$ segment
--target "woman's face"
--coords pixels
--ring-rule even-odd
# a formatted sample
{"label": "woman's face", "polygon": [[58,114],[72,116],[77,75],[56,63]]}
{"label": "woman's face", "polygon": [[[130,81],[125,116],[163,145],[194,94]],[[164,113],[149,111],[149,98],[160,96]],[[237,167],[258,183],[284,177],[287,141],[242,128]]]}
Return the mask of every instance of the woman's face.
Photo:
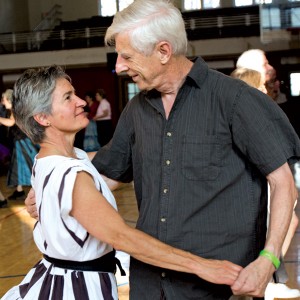
{"label": "woman's face", "polygon": [[103,99],[101,95],[98,93],[95,94],[95,99],[99,102],[101,102],[102,98]]}
{"label": "woman's face", "polygon": [[63,132],[75,133],[84,128],[88,125],[89,121],[86,116],[84,109],[86,102],[77,96],[73,87],[69,81],[63,78],[57,80],[56,86],[54,91],[52,95],[52,110],[51,114],[47,117],[49,122],[51,123],[51,127]]}

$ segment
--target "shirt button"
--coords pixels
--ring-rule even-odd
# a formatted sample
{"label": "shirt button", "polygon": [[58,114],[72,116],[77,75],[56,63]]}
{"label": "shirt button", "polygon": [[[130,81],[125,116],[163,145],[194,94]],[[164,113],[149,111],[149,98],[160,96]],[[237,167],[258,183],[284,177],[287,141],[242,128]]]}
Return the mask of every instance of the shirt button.
{"label": "shirt button", "polygon": [[166,277],[166,273],[164,272],[162,272],[161,275],[161,277],[165,278]]}
{"label": "shirt button", "polygon": [[172,133],[171,132],[167,132],[167,136],[170,137],[172,136]]}
{"label": "shirt button", "polygon": [[163,192],[165,195],[168,191],[169,190],[165,188],[163,191]]}
{"label": "shirt button", "polygon": [[164,218],[161,218],[161,222],[166,222],[166,218],[162,217]]}
{"label": "shirt button", "polygon": [[169,160],[167,160],[166,163],[168,165],[170,165],[171,161]]}

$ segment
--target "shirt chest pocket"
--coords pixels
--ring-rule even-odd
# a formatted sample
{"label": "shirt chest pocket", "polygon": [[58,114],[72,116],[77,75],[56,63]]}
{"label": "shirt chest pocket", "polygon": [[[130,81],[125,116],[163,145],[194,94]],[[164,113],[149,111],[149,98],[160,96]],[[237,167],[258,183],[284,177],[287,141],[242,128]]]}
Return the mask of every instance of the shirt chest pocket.
{"label": "shirt chest pocket", "polygon": [[192,136],[185,136],[183,141],[182,158],[182,170],[184,177],[190,180],[200,180],[202,181],[213,180],[217,178],[220,172],[221,162],[221,158],[222,144],[217,136],[206,136],[196,139]]}

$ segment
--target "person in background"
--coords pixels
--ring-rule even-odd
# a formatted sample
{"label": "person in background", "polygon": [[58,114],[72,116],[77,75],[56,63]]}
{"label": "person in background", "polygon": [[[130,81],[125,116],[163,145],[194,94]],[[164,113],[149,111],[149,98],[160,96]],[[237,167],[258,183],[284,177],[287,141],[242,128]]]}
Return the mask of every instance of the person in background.
{"label": "person in background", "polygon": [[245,82],[249,85],[257,89],[266,94],[267,94],[267,90],[265,85],[264,78],[259,71],[251,69],[240,67],[241,68],[236,68],[230,75],[231,77],[239,79]]}
{"label": "person in background", "polygon": [[[4,146],[7,144],[7,127],[5,126],[1,126],[1,123],[0,125],[0,166],[1,164],[0,174],[2,177],[5,168],[4,164],[6,164],[7,158],[8,158],[10,153],[9,152],[8,148]],[[8,207],[7,206],[7,200],[1,191],[0,189],[0,208]],[[6,116],[6,110],[5,106],[1,103],[0,104],[0,118],[5,118]]]}
{"label": "person in background", "polygon": [[13,113],[11,112],[12,104],[12,89],[7,89],[2,95],[1,101],[6,108],[8,112],[8,117],[4,118],[0,116],[0,124],[9,127],[9,140],[12,141],[11,150],[12,155],[10,164],[7,176],[7,185],[11,187],[16,187],[16,190],[9,197],[8,195],[8,200],[24,200],[26,196],[22,186],[31,186],[30,180],[33,163],[34,158],[37,153],[38,149],[25,134],[19,128],[15,123],[15,119]]}
{"label": "person in background", "polygon": [[116,281],[114,275],[116,267],[115,250],[122,250],[145,263],[160,267],[189,273],[214,283],[229,285],[233,284],[242,268],[230,262],[201,258],[188,252],[173,248],[142,232],[127,225],[118,213],[115,200],[104,180],[91,163],[86,153],[80,149],[73,146],[76,132],[87,126],[89,121],[84,110],[86,102],[77,96],[68,75],[58,66],[51,66],[46,68],[30,69],[24,72],[14,85],[13,110],[18,126],[36,143],[40,144],[40,150],[35,159],[32,175],[32,185],[36,192],[36,198],[40,216],[39,220],[34,227],[34,237],[36,245],[43,254],[43,259],[35,265],[19,285],[12,288],[3,296],[2,300],[29,299],[95,299],[99,300],[118,299]]}
{"label": "person in background", "polygon": [[5,117],[6,115],[6,110],[5,106],[1,103],[0,104],[0,117]]}
{"label": "person in background", "polygon": [[282,104],[287,102],[287,98],[285,94],[281,92],[280,87],[280,82],[278,78],[277,77],[277,73],[274,67],[272,67],[272,68],[268,70],[268,79],[266,82],[266,87],[268,95],[278,104]]}
{"label": "person in background", "polygon": [[[300,291],[297,289],[290,289],[286,284],[288,277],[282,260],[280,269],[275,272],[276,283],[272,282],[268,284],[265,294],[265,300],[272,300],[275,298],[296,298],[300,297]],[[232,77],[239,79],[243,81],[249,85],[269,95],[268,91],[264,82],[264,76],[258,71],[241,67],[234,70],[231,74]],[[283,259],[289,247],[299,222],[299,221],[294,209],[289,229],[283,243],[282,250],[282,257]],[[232,297],[232,300],[242,299],[243,298],[238,298]],[[269,186],[268,187],[268,193],[270,193]],[[295,205],[296,207],[297,202],[296,200]]]}
{"label": "person in background", "polygon": [[111,106],[109,102],[106,98],[106,94],[104,90],[102,89],[98,89],[95,94],[96,101],[98,101],[99,105],[97,109],[96,115],[94,116],[93,120],[95,120],[97,125],[98,139],[100,146],[104,146],[105,145],[111,140],[113,133],[112,115],[111,110]]}
{"label": "person in background", "polygon": [[[185,273],[170,271],[160,267],[153,267],[131,256],[130,263],[130,300],[176,299],[185,300],[196,299],[227,300],[232,294],[261,297],[274,272],[279,266],[279,258],[283,241],[289,226],[297,191],[289,165],[300,159],[300,141],[282,110],[264,94],[240,81],[209,68],[201,57],[190,60],[186,56],[188,43],[182,13],[168,0],[136,0],[125,9],[115,14],[112,24],[106,31],[105,40],[106,45],[113,46],[117,54],[116,73],[130,76],[141,92],[131,99],[122,112],[112,139],[108,144],[98,150],[92,161],[97,170],[108,178],[123,182],[133,182],[139,211],[137,223],[138,229],[162,241],[190,252],[210,258],[226,259],[244,267],[233,286],[217,285]],[[270,223],[268,233],[266,229],[267,217],[267,182],[271,185],[271,202]],[[33,193],[26,200],[27,210],[33,216],[37,215]]]}
{"label": "person in background", "polygon": [[[0,124],[0,144],[5,145],[5,146],[8,145],[8,129],[7,127]],[[5,107],[2,103],[2,101],[0,101],[0,117],[5,118],[7,114],[6,108]]]}
{"label": "person in background", "polygon": [[[4,145],[0,144],[0,168],[1,166],[0,172],[0,176],[4,175],[4,174],[6,175],[7,164],[9,160],[10,156],[9,150]],[[7,200],[0,189],[0,208],[8,207],[7,206],[8,203]]]}
{"label": "person in background", "polygon": [[270,79],[270,75],[269,72],[272,68],[272,66],[270,65],[268,60],[264,51],[260,49],[251,49],[242,53],[239,57],[236,63],[236,68],[243,68],[252,69],[257,71],[260,72],[263,78],[264,84]]}
{"label": "person in background", "polygon": [[87,116],[90,121],[88,125],[85,130],[84,143],[84,150],[88,152],[95,151],[97,151],[100,147],[98,140],[97,127],[96,123],[93,119],[96,114],[98,106],[99,106],[99,102],[94,100],[94,96],[92,92],[87,92],[85,95],[85,102],[86,100],[87,104],[85,107],[85,111],[87,112]]}
{"label": "person in background", "polygon": [[[11,155],[10,151],[9,150],[11,144],[9,141],[9,127],[6,126],[0,123],[0,157],[1,161]],[[0,102],[0,118],[6,118],[9,112],[3,104],[1,100]],[[5,171],[2,169],[0,169],[0,175],[3,175],[1,171]]]}

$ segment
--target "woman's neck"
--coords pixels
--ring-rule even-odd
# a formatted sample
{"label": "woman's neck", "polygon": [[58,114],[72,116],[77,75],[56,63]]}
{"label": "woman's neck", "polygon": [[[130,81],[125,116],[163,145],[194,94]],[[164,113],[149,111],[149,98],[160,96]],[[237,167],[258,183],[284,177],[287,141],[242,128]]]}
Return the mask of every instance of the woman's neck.
{"label": "woman's neck", "polygon": [[38,156],[38,158],[40,158],[53,155],[57,155],[75,158],[77,158],[73,144],[73,142],[71,143],[64,142],[60,143],[55,141],[55,142],[48,140],[46,140],[40,144],[40,150]]}

